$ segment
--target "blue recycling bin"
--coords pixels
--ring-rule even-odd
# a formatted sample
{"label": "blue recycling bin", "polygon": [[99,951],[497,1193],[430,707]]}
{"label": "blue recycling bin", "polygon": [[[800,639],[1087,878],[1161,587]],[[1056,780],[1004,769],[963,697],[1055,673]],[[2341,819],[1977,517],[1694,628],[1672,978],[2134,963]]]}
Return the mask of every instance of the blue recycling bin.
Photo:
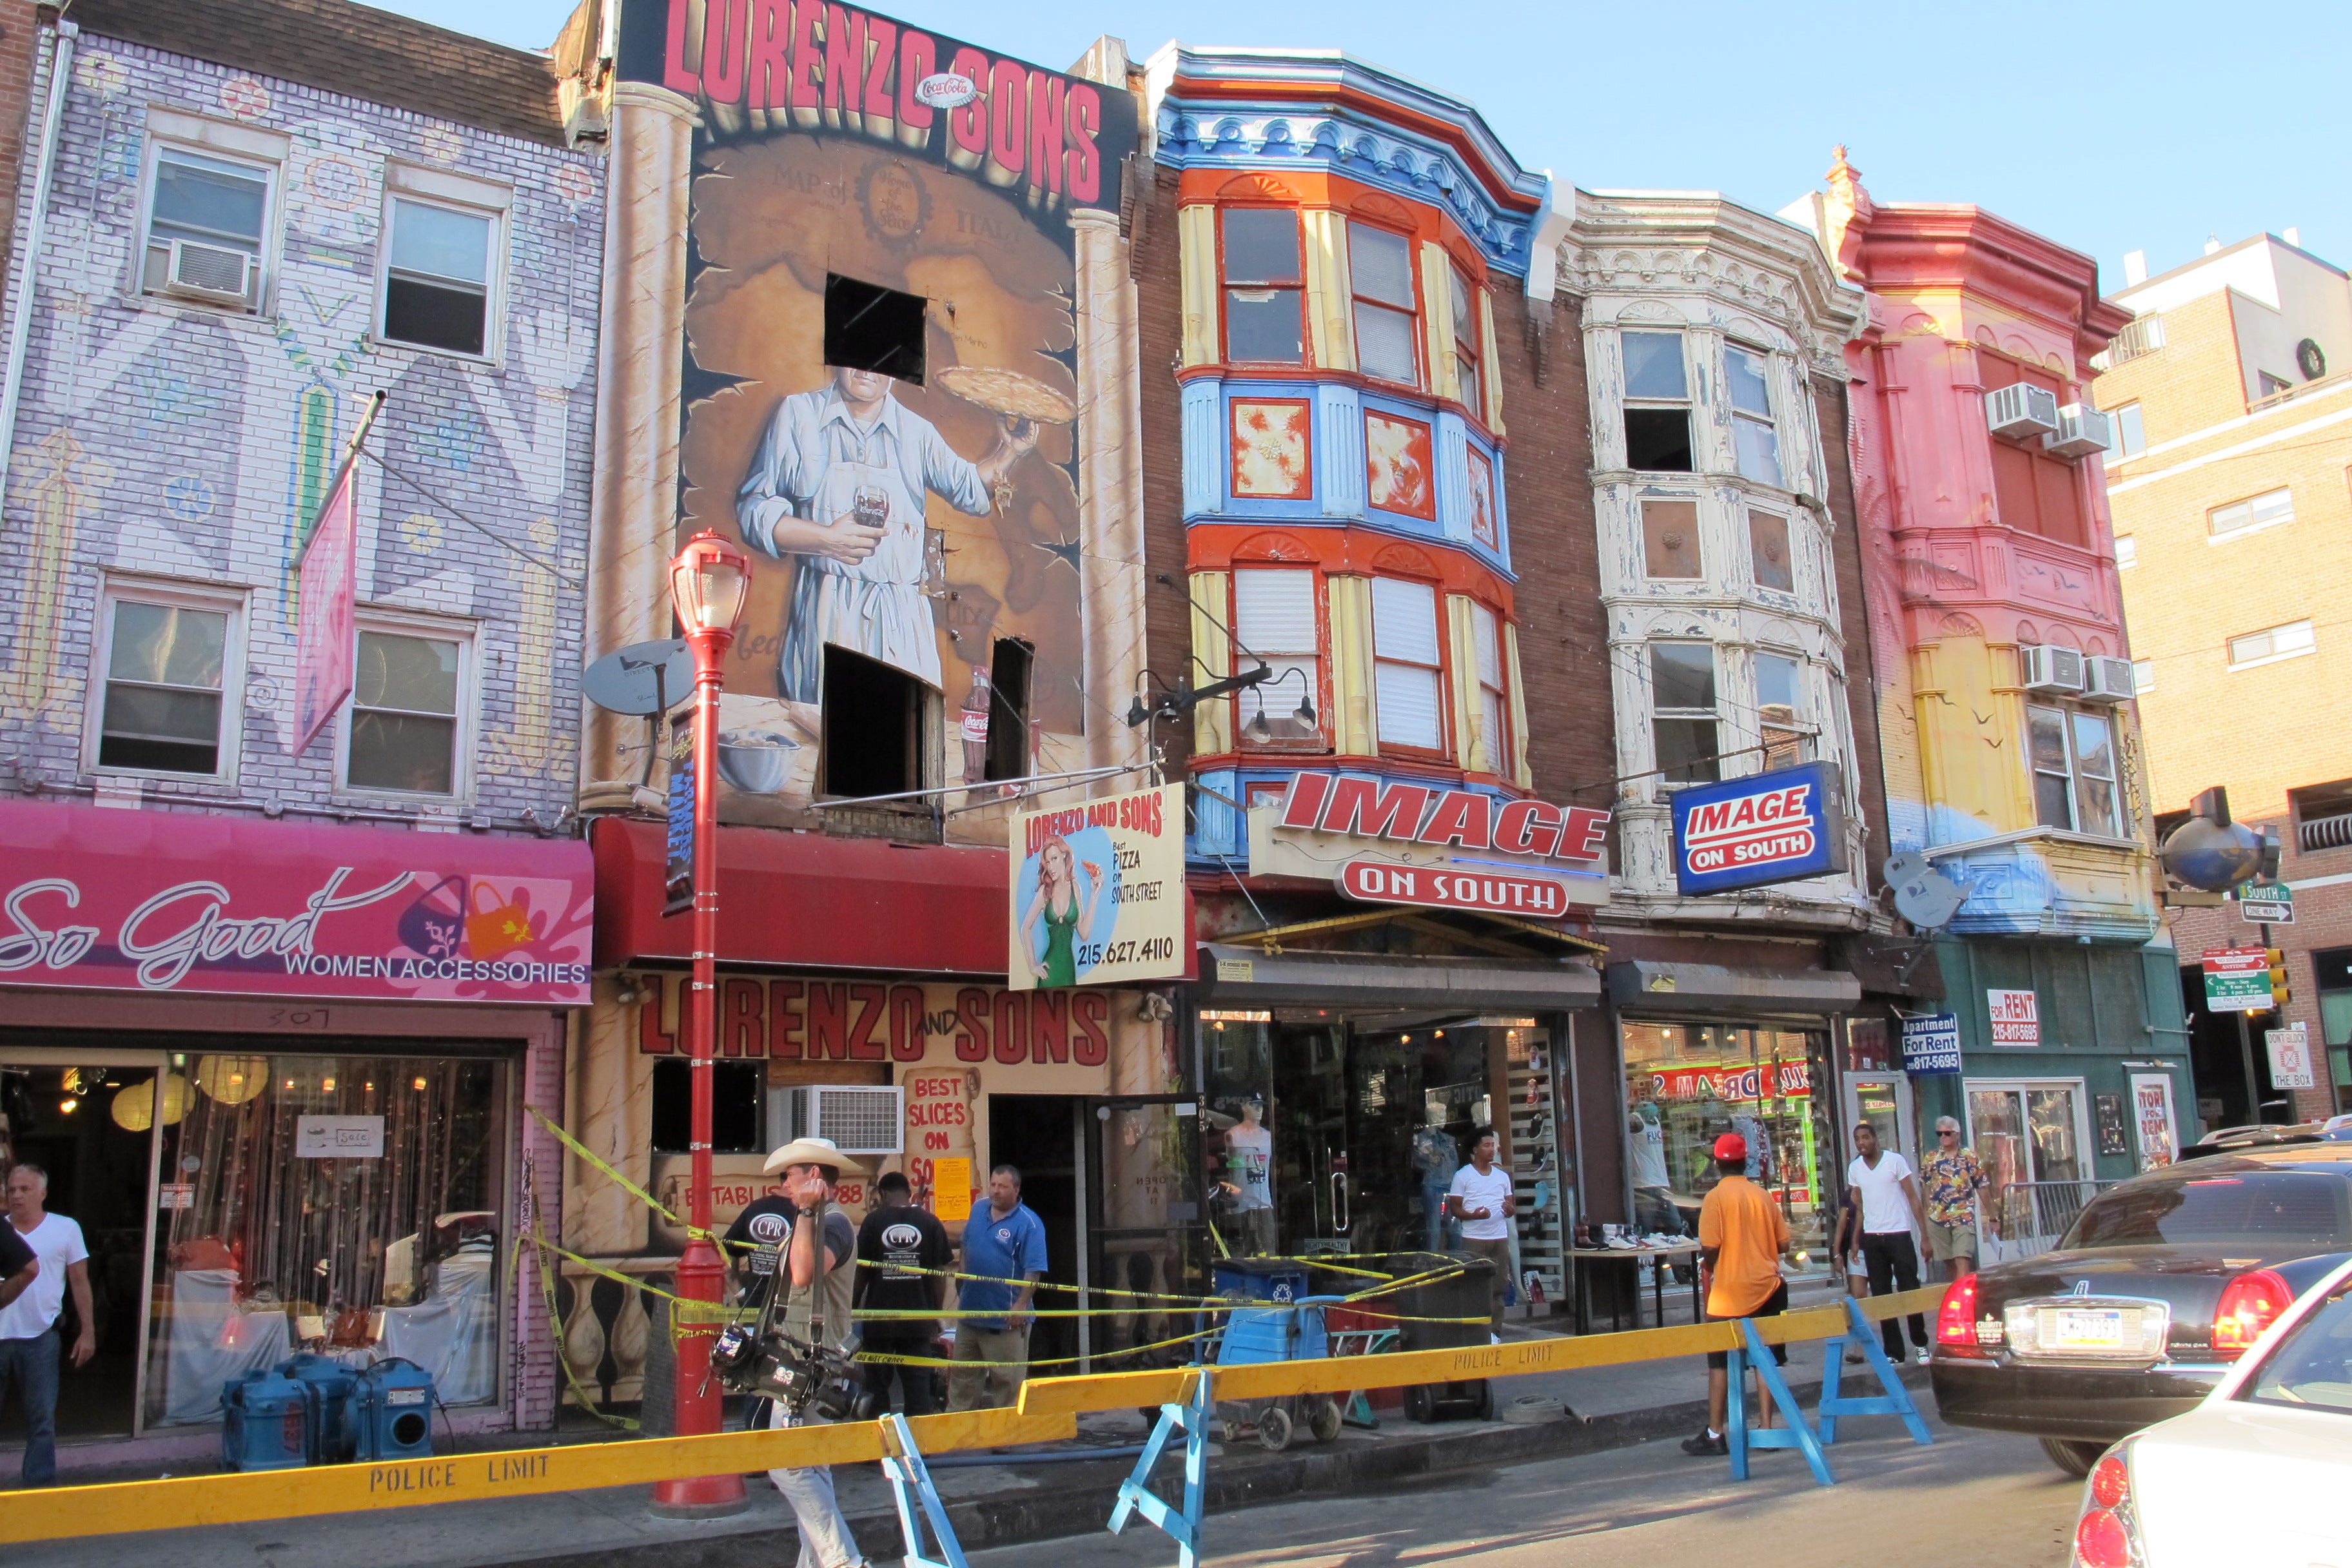
{"label": "blue recycling bin", "polygon": [[1213,1266],[1213,1289],[1216,1295],[1286,1305],[1307,1295],[1310,1272],[1305,1264],[1279,1259],[1255,1258],[1234,1258],[1217,1260]]}
{"label": "blue recycling bin", "polygon": [[225,1384],[220,1397],[224,1416],[221,1439],[223,1467],[237,1472],[299,1468],[310,1461],[314,1394],[310,1386],[272,1371],[249,1373]]}

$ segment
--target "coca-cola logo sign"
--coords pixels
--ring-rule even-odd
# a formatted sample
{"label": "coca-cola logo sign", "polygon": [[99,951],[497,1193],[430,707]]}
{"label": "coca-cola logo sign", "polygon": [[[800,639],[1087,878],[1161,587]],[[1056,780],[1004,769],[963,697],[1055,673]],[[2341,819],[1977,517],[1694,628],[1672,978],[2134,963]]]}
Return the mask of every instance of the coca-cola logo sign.
{"label": "coca-cola logo sign", "polygon": [[936,109],[957,108],[971,102],[978,96],[978,85],[970,78],[950,70],[924,76],[914,88],[914,96],[918,101]]}

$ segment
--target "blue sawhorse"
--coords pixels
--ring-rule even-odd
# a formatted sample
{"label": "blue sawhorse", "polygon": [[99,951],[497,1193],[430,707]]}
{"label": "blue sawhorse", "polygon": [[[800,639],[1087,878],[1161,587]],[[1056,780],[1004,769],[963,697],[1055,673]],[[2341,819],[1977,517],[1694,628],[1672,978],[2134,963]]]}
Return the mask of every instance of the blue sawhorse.
{"label": "blue sawhorse", "polygon": [[1934,1440],[1916,1405],[1884,1351],[1880,1335],[1863,1315],[1859,1301],[1850,1296],[1844,1302],[1852,1331],[1885,1392],[1875,1396],[1841,1397],[1844,1335],[1828,1339],[1819,1416],[1820,1442],[1826,1446],[1836,1441],[1836,1420],[1842,1416],[1892,1414],[1902,1418],[1916,1444],[1931,1447]]}
{"label": "blue sawhorse", "polygon": [[[906,1547],[904,1560],[908,1568],[969,1568],[965,1557],[904,1415],[891,1412],[881,1418],[885,1450],[883,1468],[892,1489]],[[936,1557],[926,1548],[922,1522],[927,1519],[936,1543]]]}
{"label": "blue sawhorse", "polygon": [[[1121,1533],[1129,1518],[1137,1513],[1169,1535],[1179,1547],[1179,1568],[1197,1568],[1205,1489],[1206,1445],[1213,1409],[1212,1369],[1204,1366],[1189,1369],[1197,1378],[1190,1399],[1181,1404],[1165,1404],[1130,1477],[1121,1486],[1108,1527],[1112,1533]],[[1175,1432],[1185,1433],[1183,1503],[1180,1510],[1150,1490],[1150,1475]]]}
{"label": "blue sawhorse", "polygon": [[[1748,1479],[1749,1448],[1796,1448],[1802,1452],[1818,1484],[1826,1487],[1835,1482],[1817,1437],[1780,1372],[1771,1350],[1759,1337],[1753,1320],[1738,1319],[1743,1342],[1729,1350],[1727,1356],[1727,1392],[1726,1430],[1731,1477],[1738,1481]],[[1749,1431],[1747,1426],[1745,1366],[1753,1364],[1764,1391],[1781,1414],[1785,1425],[1780,1428]]]}

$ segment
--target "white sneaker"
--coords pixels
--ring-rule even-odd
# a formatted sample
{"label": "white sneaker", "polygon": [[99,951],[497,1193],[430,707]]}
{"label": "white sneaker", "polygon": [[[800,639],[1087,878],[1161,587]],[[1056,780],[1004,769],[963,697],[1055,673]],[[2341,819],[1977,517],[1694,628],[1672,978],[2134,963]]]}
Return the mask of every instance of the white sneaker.
{"label": "white sneaker", "polygon": [[1929,1363],[1931,1359],[1931,1351],[1926,1347],[1919,1347],[1915,1350],[1914,1360],[1917,1364],[1926,1365]]}

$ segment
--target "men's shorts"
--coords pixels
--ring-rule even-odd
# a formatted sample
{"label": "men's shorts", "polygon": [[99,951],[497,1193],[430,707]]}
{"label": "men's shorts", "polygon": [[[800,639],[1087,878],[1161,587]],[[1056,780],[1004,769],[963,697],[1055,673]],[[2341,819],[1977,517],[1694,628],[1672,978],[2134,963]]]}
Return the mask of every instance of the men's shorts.
{"label": "men's shorts", "polygon": [[[1780,1315],[1787,1310],[1789,1300],[1788,1287],[1784,1279],[1761,1303],[1748,1312],[1727,1315],[1719,1318],[1710,1314],[1708,1321],[1732,1321],[1742,1318],[1759,1319]],[[1727,1365],[1727,1352],[1709,1352],[1706,1362],[1710,1370],[1725,1369]],[[1775,1344],[1770,1347],[1777,1363],[1784,1365],[1788,1363],[1788,1352],[1785,1344]]]}
{"label": "men's shorts", "polygon": [[1929,1219],[1927,1228],[1931,1260],[1943,1261],[1974,1258],[1977,1248],[1976,1232],[1973,1224],[1946,1225]]}

